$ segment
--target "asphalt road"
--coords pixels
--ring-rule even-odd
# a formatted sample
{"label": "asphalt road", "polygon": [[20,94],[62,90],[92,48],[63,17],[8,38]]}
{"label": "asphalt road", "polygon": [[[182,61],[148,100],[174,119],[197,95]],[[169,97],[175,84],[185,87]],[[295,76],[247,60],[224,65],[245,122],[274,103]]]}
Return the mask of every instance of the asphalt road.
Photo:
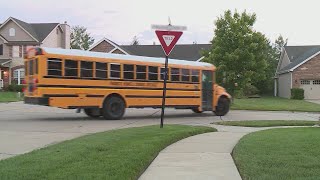
{"label": "asphalt road", "polygon": [[[159,124],[160,120],[160,109],[128,109],[123,120],[108,121],[103,119],[92,119],[88,117],[83,113],[78,114],[73,110],[66,110],[55,108],[42,106],[26,105],[20,102],[14,103],[0,103],[0,159],[22,154],[52,144],[77,137],[87,134],[115,129],[141,126]],[[220,118],[209,112],[200,114],[196,114],[189,110],[182,110],[166,109],[165,124],[175,124],[198,125],[210,126],[210,123],[221,120],[319,120],[320,114],[310,113],[275,112],[239,111],[232,111],[226,116]]]}

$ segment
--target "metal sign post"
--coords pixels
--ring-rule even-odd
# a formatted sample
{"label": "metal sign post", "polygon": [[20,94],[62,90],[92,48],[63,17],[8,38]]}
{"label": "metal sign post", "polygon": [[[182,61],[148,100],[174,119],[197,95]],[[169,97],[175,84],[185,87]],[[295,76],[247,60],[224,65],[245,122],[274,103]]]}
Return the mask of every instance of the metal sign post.
{"label": "metal sign post", "polygon": [[161,113],[161,117],[160,128],[163,128],[164,113],[165,107],[166,94],[166,90],[168,74],[168,63],[169,56],[174,47],[179,39],[183,33],[182,30],[186,30],[186,26],[173,26],[170,24],[166,26],[164,25],[152,25],[153,30],[154,29],[158,29],[155,32],[159,40],[165,54],[165,67],[163,76],[164,81],[163,88],[162,107]]}

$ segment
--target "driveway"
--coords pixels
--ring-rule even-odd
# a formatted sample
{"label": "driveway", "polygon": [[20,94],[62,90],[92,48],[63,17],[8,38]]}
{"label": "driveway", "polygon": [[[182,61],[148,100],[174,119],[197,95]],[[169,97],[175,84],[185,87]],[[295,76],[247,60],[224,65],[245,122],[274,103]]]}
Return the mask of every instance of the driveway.
{"label": "driveway", "polygon": [[[92,120],[82,113],[78,114],[73,110],[66,110],[55,108],[42,106],[26,105],[21,102],[15,103],[0,103],[0,159],[22,154],[52,144],[84,135],[92,133],[122,128],[159,124],[160,114],[160,109],[128,109],[123,120],[109,121],[101,119]],[[182,110],[166,109],[165,124],[203,125],[208,127],[213,121],[228,120],[314,120],[318,120],[320,114],[312,113],[271,112],[243,111],[231,111],[226,117],[218,117],[209,112],[200,114],[191,113],[191,110]]]}
{"label": "driveway", "polygon": [[320,104],[320,99],[318,100],[305,100],[312,103]]}

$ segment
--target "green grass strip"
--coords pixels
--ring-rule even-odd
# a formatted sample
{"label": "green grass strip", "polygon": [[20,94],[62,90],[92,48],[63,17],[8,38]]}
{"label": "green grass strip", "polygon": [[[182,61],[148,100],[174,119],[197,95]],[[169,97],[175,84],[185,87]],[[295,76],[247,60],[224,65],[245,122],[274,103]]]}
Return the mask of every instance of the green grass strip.
{"label": "green grass strip", "polygon": [[311,126],[315,125],[319,123],[318,121],[312,121],[294,120],[251,120],[249,121],[222,121],[214,123],[215,124],[229,126],[234,126],[253,127],[266,127],[283,126]]}
{"label": "green grass strip", "polygon": [[17,92],[0,92],[0,102],[12,102],[19,101],[23,100],[23,93],[21,93],[21,97],[19,99],[18,94]]}
{"label": "green grass strip", "polygon": [[163,149],[169,145],[177,141],[190,136],[203,133],[217,131],[209,127],[201,127],[178,125],[165,125],[163,129],[160,129],[159,126],[148,126],[144,127],[123,129],[104,132],[85,136],[54,145],[22,155],[0,161],[0,175],[1,179],[21,179],[25,180],[46,179],[125,179],[137,179],[144,171],[158,154]]}
{"label": "green grass strip", "polygon": [[314,128],[310,127],[308,128],[287,128],[266,130],[252,133],[242,138],[233,150],[233,157],[241,175],[244,180],[278,180],[282,179],[299,180],[315,180],[320,178],[320,155],[319,151],[320,143],[320,128]]}
{"label": "green grass strip", "polygon": [[275,97],[263,97],[261,98],[237,99],[234,99],[234,103],[232,105],[231,109],[238,110],[250,110],[271,111],[287,111],[306,112],[320,112],[320,104],[317,104],[309,102],[302,100],[295,100],[283,98]]}

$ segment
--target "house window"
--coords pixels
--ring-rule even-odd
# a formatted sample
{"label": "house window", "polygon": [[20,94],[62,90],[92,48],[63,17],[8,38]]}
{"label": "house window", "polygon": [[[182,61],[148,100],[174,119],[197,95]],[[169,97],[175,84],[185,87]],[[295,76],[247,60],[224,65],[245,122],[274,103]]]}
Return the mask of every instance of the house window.
{"label": "house window", "polygon": [[21,85],[23,80],[24,80],[25,75],[25,71],[22,67],[21,69],[14,70],[13,75],[14,82],[19,85]]}
{"label": "house window", "polygon": [[303,85],[307,85],[311,84],[310,80],[302,80],[299,82]]}
{"label": "house window", "polygon": [[315,85],[320,85],[320,80],[314,80],[313,83]]}
{"label": "house window", "polygon": [[0,44],[0,55],[3,55],[3,44]]}
{"label": "house window", "polygon": [[20,52],[20,47],[18,46],[12,46],[12,57],[20,57],[20,55],[19,50]]}
{"label": "house window", "polygon": [[15,29],[14,28],[10,28],[9,31],[9,36],[15,36]]}

